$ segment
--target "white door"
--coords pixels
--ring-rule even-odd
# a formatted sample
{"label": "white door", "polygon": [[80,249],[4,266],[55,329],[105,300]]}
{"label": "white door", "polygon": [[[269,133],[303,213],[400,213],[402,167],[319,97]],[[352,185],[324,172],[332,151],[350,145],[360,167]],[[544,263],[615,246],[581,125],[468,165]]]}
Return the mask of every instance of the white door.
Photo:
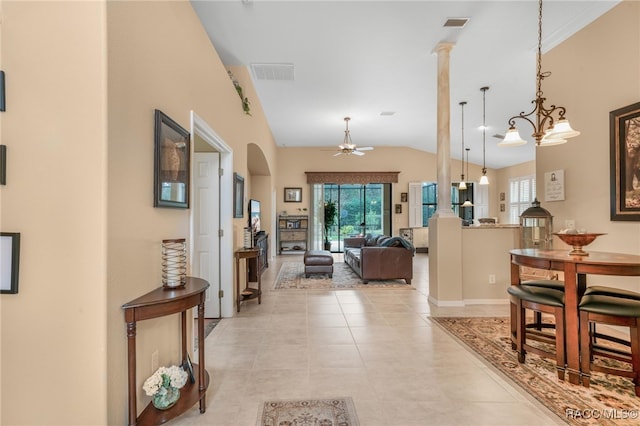
{"label": "white door", "polygon": [[205,318],[220,318],[220,238],[219,234],[220,224],[220,180],[219,176],[220,158],[220,152],[195,152],[193,166],[194,180],[194,194],[193,231],[194,239],[193,268],[192,275],[209,281],[210,286],[206,293]]}

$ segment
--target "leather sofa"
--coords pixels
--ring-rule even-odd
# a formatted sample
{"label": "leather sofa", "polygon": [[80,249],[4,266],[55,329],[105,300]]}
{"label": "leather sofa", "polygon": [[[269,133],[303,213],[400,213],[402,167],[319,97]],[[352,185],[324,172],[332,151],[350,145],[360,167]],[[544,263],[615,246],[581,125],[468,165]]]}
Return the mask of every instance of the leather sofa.
{"label": "leather sofa", "polygon": [[413,258],[415,249],[410,242],[400,237],[376,236],[368,236],[364,237],[344,238],[344,260],[362,280],[365,284],[372,280],[404,279],[408,285],[412,282],[413,271]]}

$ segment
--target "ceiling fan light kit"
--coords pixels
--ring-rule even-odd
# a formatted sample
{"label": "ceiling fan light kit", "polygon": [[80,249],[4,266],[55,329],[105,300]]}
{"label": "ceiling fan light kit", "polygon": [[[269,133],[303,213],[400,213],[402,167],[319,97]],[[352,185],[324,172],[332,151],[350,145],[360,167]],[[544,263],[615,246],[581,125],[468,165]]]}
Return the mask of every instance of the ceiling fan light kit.
{"label": "ceiling fan light kit", "polygon": [[359,148],[352,142],[348,125],[351,117],[344,117],[345,125],[345,133],[344,140],[342,144],[338,145],[339,151],[332,156],[348,155],[352,155],[362,156],[366,154],[360,151],[366,151],[373,150],[373,147],[361,147]]}
{"label": "ceiling fan light kit", "polygon": [[[541,86],[542,80],[552,74],[549,72],[542,72],[541,62],[542,26],[542,0],[539,0],[538,17],[537,73],[536,75],[537,85],[536,99],[531,102],[535,105],[533,110],[526,115],[523,111],[518,115],[512,117],[508,120],[509,128],[502,142],[498,143],[499,146],[519,146],[527,143],[523,140],[515,126],[515,119],[519,118],[525,120],[531,124],[534,131],[532,135],[536,142],[537,146],[548,146],[561,144],[566,142],[566,139],[578,136],[580,132],[572,129],[568,121],[565,117],[566,111],[566,107],[551,105],[548,109],[544,105],[545,99]],[[557,122],[554,116],[557,112]],[[532,120],[535,116],[535,122]],[[530,118],[534,114],[536,115]]]}

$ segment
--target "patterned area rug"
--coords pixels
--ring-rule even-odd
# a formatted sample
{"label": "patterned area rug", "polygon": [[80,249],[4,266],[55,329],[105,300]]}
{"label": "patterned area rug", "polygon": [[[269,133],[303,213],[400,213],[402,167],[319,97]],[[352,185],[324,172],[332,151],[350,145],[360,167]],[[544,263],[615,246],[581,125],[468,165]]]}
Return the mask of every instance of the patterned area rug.
{"label": "patterned area rug", "polygon": [[304,269],[304,264],[301,262],[283,262],[275,282],[274,289],[343,289],[366,288],[396,288],[415,289],[412,286],[407,284],[403,279],[393,280],[370,280],[368,284],[364,284],[355,272],[344,262],[334,262],[334,268],[333,277],[329,279],[327,274],[311,274],[309,278],[305,278]]}
{"label": "patterned area rug", "polygon": [[352,399],[348,397],[346,398],[341,398],[314,400],[302,400],[268,401],[264,403],[256,425],[263,426],[358,426],[359,424]]}
{"label": "patterned area rug", "polygon": [[592,372],[590,388],[559,381],[553,361],[533,354],[527,354],[525,364],[520,364],[517,360],[516,352],[512,350],[509,335],[509,318],[468,318],[432,317],[431,319],[442,327],[518,385],[569,424],[576,425],[640,425],[640,399],[635,396],[633,385],[630,379],[596,372]]}

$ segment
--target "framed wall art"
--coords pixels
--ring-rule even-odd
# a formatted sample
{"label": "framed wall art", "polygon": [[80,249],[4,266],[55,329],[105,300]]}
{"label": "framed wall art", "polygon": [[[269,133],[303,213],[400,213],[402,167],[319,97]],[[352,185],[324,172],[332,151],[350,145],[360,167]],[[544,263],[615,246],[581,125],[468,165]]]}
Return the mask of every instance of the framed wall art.
{"label": "framed wall art", "polygon": [[240,175],[234,172],[233,200],[234,205],[233,218],[244,218],[244,178]]}
{"label": "framed wall art", "polygon": [[189,208],[190,157],[190,134],[173,120],[160,110],[155,110],[155,142],[154,191],[154,207]]}
{"label": "framed wall art", "polygon": [[288,187],[290,188],[284,188],[284,202],[301,202],[302,200],[302,188],[294,188]]}
{"label": "framed wall art", "polygon": [[19,265],[20,243],[20,233],[10,233],[0,232],[0,293],[5,294],[18,294],[18,289]]}
{"label": "framed wall art", "polygon": [[612,221],[640,221],[640,102],[633,104],[610,112],[610,212]]}
{"label": "framed wall art", "polygon": [[408,193],[404,192],[402,192],[401,195],[401,202],[408,202]]}

